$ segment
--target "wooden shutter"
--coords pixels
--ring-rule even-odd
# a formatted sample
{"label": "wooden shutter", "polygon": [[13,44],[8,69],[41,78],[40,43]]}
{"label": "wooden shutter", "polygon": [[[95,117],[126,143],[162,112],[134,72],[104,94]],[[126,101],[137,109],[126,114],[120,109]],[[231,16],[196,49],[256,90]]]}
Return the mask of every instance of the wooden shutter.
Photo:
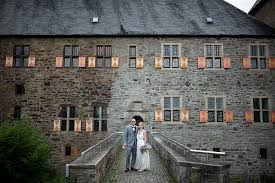
{"label": "wooden shutter", "polygon": [[229,57],[224,57],[223,60],[224,65],[224,69],[230,69],[231,67],[231,61]]}
{"label": "wooden shutter", "polygon": [[119,57],[115,56],[116,57],[112,57],[112,68],[118,68],[119,64]]}
{"label": "wooden shutter", "polygon": [[56,57],[56,66],[57,68],[61,68],[63,65],[63,57]]}
{"label": "wooden shutter", "polygon": [[86,131],[93,131],[93,121],[91,120],[86,120]]}
{"label": "wooden shutter", "polygon": [[78,151],[76,145],[72,145],[71,148],[71,155],[72,157],[76,157],[78,155]]}
{"label": "wooden shutter", "polygon": [[136,68],[138,69],[142,69],[144,65],[144,59],[141,55],[140,57],[137,57],[136,60]]}
{"label": "wooden shutter", "polygon": [[227,124],[228,123],[233,123],[233,111],[226,111],[225,114]]}
{"label": "wooden shutter", "polygon": [[204,57],[198,57],[198,68],[200,69],[204,69],[206,65],[206,58]]}
{"label": "wooden shutter", "polygon": [[251,68],[251,64],[250,57],[244,57],[243,60],[243,68],[246,69],[250,69]]}
{"label": "wooden shutter", "polygon": [[162,67],[162,57],[160,56],[156,57],[155,58],[155,68],[157,69],[161,69]]}
{"label": "wooden shutter", "polygon": [[275,69],[275,58],[269,58],[269,69]]}
{"label": "wooden shutter", "polygon": [[155,121],[158,122],[162,122],[163,121],[162,108],[161,107],[157,107],[155,110]]}
{"label": "wooden shutter", "polygon": [[208,112],[206,111],[200,111],[200,115],[199,119],[200,117],[200,122],[203,123],[207,123],[208,121]]}
{"label": "wooden shutter", "polygon": [[254,121],[253,118],[253,112],[251,111],[245,111],[245,121],[248,123],[252,123]]}
{"label": "wooden shutter", "polygon": [[12,67],[13,65],[13,56],[6,56],[6,60],[5,67]]}
{"label": "wooden shutter", "polygon": [[77,119],[74,121],[74,131],[80,132],[81,130],[81,120]]}
{"label": "wooden shutter", "polygon": [[187,69],[188,67],[188,57],[184,56],[183,55],[180,59],[180,65],[182,69]]}
{"label": "wooden shutter", "polygon": [[61,126],[60,125],[60,120],[54,120],[54,126],[53,131],[57,131],[55,132],[60,131]]}
{"label": "wooden shutter", "polygon": [[272,123],[275,123],[275,111],[272,111],[271,113],[272,119]]}
{"label": "wooden shutter", "polygon": [[85,65],[86,57],[79,57],[79,67],[81,68],[85,68],[85,67],[86,63]]}
{"label": "wooden shutter", "polygon": [[28,67],[35,67],[35,57],[31,56],[30,56],[28,60]]}
{"label": "wooden shutter", "polygon": [[96,66],[96,57],[88,57],[88,67],[90,67],[95,68]]}
{"label": "wooden shutter", "polygon": [[181,111],[181,121],[184,122],[189,122],[189,110],[185,108],[182,108]]}

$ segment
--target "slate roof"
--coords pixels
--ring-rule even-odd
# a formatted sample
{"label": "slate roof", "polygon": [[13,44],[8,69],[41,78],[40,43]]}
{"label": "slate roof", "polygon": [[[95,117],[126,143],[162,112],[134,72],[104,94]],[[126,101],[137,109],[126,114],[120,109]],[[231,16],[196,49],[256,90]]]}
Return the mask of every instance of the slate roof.
{"label": "slate roof", "polygon": [[[219,36],[275,36],[275,30],[256,20],[249,15],[222,0],[1,0],[0,7],[0,35],[26,35],[47,36],[51,35],[56,36],[109,36],[120,35],[137,36],[141,35],[194,36],[204,36],[208,35]],[[213,24],[206,24],[206,18],[210,16],[213,20]],[[93,17],[99,17],[99,23],[93,23],[92,21]]]}

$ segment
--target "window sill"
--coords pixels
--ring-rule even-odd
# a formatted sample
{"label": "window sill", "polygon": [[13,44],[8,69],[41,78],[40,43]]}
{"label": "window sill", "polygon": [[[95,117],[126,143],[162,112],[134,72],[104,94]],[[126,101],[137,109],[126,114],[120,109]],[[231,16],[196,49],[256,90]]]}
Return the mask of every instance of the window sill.
{"label": "window sill", "polygon": [[252,69],[252,68],[249,70],[256,71],[266,71],[271,70],[269,68],[261,69]]}
{"label": "window sill", "polygon": [[173,71],[178,70],[183,70],[179,67],[177,68],[162,68],[159,70],[169,70]]}
{"label": "window sill", "polygon": [[165,121],[159,124],[164,125],[162,124],[167,125],[179,125],[188,124],[188,122],[180,122],[176,121],[178,122]]}
{"label": "window sill", "polygon": [[[202,70],[206,70],[206,71],[225,71],[225,70],[229,70],[229,69],[224,69],[224,68],[204,68],[204,69],[202,69]],[[201,69],[200,70],[201,70]]]}

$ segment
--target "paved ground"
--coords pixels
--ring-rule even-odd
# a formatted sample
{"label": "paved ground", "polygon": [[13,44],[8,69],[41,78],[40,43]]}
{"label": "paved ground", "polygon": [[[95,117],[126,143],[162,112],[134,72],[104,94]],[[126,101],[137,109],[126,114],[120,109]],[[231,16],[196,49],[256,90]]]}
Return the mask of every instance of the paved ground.
{"label": "paved ground", "polygon": [[167,170],[156,153],[153,149],[150,149],[150,160],[151,170],[149,171],[140,172],[134,171],[124,172],[125,168],[125,160],[126,154],[125,150],[121,150],[112,166],[108,171],[108,172],[103,181],[103,183],[173,183],[175,182],[173,178],[169,175]]}

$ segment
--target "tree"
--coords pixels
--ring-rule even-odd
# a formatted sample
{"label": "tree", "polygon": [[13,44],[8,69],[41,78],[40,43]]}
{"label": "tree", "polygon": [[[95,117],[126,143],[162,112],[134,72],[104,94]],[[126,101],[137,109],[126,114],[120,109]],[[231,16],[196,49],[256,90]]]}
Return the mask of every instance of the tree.
{"label": "tree", "polygon": [[0,124],[0,166],[1,180],[7,180],[7,182],[25,183],[26,182],[30,183],[35,182],[58,182],[54,171],[50,169],[49,162],[51,155],[51,148],[46,139],[36,130],[32,126],[29,120],[23,119],[25,120],[21,120],[9,122],[4,122]]}

